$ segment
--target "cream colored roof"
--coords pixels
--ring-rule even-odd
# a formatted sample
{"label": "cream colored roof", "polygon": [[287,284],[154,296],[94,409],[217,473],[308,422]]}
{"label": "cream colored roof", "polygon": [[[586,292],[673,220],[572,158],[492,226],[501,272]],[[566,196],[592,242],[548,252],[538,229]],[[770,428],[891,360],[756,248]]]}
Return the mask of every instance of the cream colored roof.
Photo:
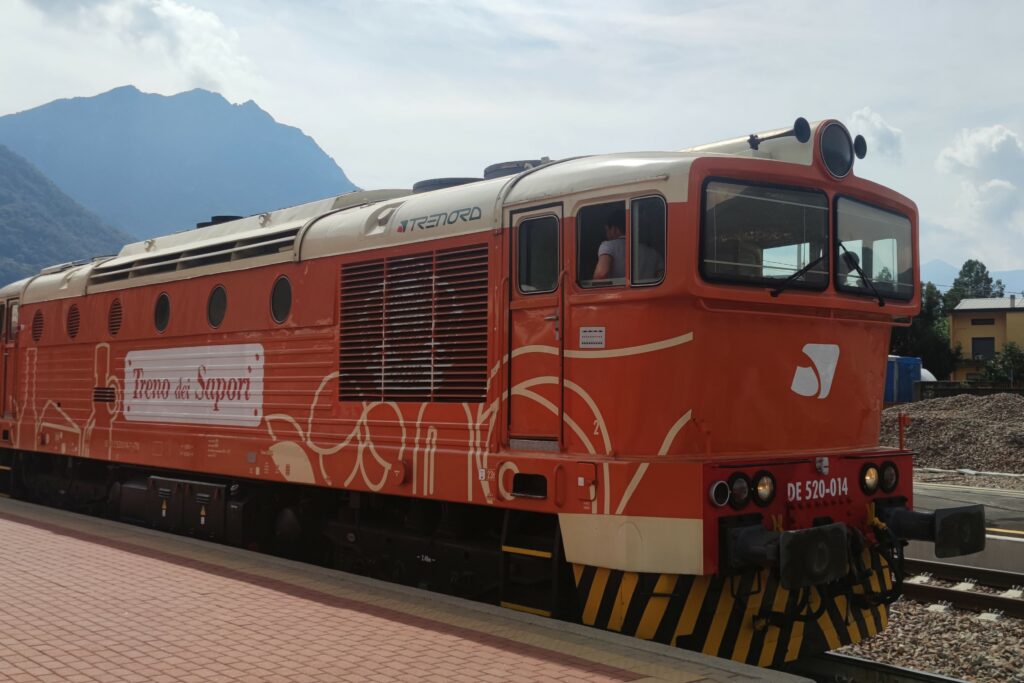
{"label": "cream colored roof", "polygon": [[[646,152],[590,156],[551,162],[516,175],[417,194],[404,189],[356,192],[195,230],[190,230],[126,245],[116,257],[97,262],[58,268],[58,272],[44,272],[29,281],[23,297],[25,303],[78,296],[91,292],[114,290],[272,264],[311,259],[494,229],[504,224],[504,211],[557,199],[563,202],[565,214],[572,215],[580,204],[596,199],[659,192],[670,202],[686,201],[690,166],[700,156],[725,154],[809,164],[813,158],[813,144],[801,144],[791,137],[761,143],[759,152],[751,151],[746,137],[676,152]],[[13,284],[0,291],[16,291]],[[813,135],[820,122],[811,125]]]}

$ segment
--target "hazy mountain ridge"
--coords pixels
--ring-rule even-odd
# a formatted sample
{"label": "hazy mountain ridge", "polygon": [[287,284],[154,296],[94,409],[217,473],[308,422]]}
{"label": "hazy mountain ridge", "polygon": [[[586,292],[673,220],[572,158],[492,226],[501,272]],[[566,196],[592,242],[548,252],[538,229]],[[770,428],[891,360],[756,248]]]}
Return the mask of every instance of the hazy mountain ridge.
{"label": "hazy mountain ridge", "polygon": [[38,273],[40,268],[58,263],[116,253],[131,237],[104,223],[65,194],[28,161],[0,145],[0,286],[21,278]]}
{"label": "hazy mountain ridge", "polygon": [[32,162],[70,196],[109,223],[141,238],[187,229],[215,214],[249,215],[356,190],[335,161],[298,128],[281,124],[252,101],[235,106],[218,94],[198,89],[169,96],[143,93],[130,85],[95,96],[58,100],[26,111],[0,117],[0,142]]}

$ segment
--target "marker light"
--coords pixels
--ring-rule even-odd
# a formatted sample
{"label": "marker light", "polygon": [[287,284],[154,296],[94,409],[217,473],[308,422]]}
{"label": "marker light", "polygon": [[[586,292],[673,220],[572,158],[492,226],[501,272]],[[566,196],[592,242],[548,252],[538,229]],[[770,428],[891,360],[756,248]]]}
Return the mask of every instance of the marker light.
{"label": "marker light", "polygon": [[864,492],[868,494],[872,494],[876,492],[879,486],[879,470],[874,464],[866,464],[861,471],[861,486]]}
{"label": "marker light", "polygon": [[884,492],[891,492],[896,488],[899,479],[897,467],[893,462],[886,462],[881,465],[880,486]]}
{"label": "marker light", "polygon": [[767,505],[774,499],[776,487],[774,478],[769,472],[762,472],[755,475],[755,495],[754,499],[755,503],[761,506]]}
{"label": "marker light", "polygon": [[712,484],[709,490],[709,496],[712,504],[718,507],[723,507],[729,503],[731,492],[729,484],[724,481],[719,480]]}
{"label": "marker light", "polygon": [[734,509],[739,509],[745,506],[749,502],[751,494],[751,486],[749,481],[745,475],[738,473],[729,478],[729,484],[731,491],[731,504]]}

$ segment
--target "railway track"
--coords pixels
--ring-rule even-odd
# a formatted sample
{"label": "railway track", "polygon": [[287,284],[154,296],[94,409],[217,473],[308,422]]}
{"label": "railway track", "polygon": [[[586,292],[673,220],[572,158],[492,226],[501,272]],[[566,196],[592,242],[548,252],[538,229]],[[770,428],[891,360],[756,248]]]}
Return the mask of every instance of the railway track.
{"label": "railway track", "polygon": [[791,673],[807,677],[819,683],[962,683],[962,680],[900,667],[855,657],[833,653],[826,653],[803,658],[789,665],[786,670]]}
{"label": "railway track", "polygon": [[[956,608],[981,612],[994,612],[1014,618],[1024,619],[1024,575],[1008,572],[960,565],[918,560],[906,560],[907,575],[914,575],[903,582],[904,596],[910,599],[931,603],[944,602]],[[929,582],[928,577],[957,583],[953,587],[937,585]],[[990,593],[979,591],[977,587],[987,587],[1004,591],[1001,593]]]}

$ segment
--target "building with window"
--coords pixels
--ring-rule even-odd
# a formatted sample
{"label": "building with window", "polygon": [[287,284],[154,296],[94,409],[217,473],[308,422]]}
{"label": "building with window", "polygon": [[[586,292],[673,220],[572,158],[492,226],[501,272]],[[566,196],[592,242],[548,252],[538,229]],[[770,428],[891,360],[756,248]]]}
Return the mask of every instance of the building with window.
{"label": "building with window", "polygon": [[1005,298],[974,298],[961,300],[950,316],[950,342],[953,349],[960,345],[964,361],[953,372],[952,379],[957,381],[982,379],[984,375],[984,365],[1008,342],[1015,342],[1024,348],[1024,300],[1018,301],[1015,295]]}

